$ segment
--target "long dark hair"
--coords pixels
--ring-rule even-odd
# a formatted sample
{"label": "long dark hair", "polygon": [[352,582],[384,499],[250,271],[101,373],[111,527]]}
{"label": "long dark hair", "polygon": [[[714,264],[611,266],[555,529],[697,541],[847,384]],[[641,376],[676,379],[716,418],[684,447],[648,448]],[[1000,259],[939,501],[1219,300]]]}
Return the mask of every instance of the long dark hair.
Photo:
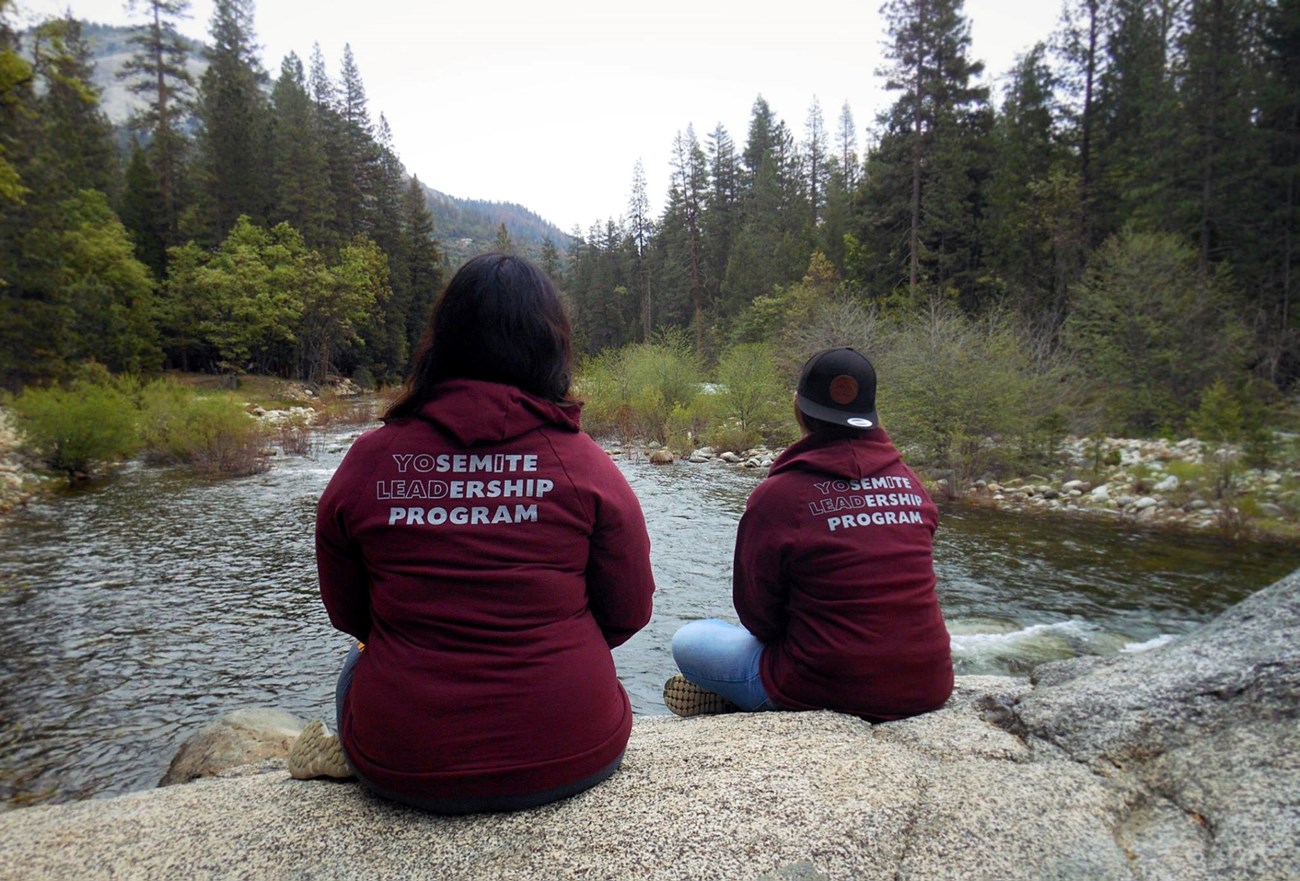
{"label": "long dark hair", "polygon": [[385,422],[410,416],[432,397],[436,384],[447,379],[468,378],[513,385],[532,395],[559,403],[567,402],[571,384],[570,323],[561,299],[549,277],[533,263],[519,256],[493,253],[472,258],[458,270],[433,309],[406,388],[382,416]]}
{"label": "long dark hair", "polygon": [[486,253],[464,263],[448,284],[430,316],[406,388],[382,415],[385,423],[412,415],[433,396],[434,387],[446,379],[478,379],[505,384],[557,403],[567,402],[572,378],[569,318],[550,278],[529,260],[504,253]]}

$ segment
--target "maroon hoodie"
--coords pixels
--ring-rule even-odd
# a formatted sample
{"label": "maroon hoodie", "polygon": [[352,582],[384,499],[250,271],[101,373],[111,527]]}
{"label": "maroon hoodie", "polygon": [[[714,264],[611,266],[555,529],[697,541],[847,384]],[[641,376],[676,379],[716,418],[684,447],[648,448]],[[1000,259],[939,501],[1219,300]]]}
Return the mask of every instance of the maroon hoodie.
{"label": "maroon hoodie", "polygon": [[950,641],[936,596],[931,542],[939,514],[918,479],[880,428],[863,433],[828,431],[811,434],[784,451],[751,495],[738,529],[733,575],[733,598],[740,620],[766,646],[760,663],[764,687],[775,702],[791,709],[828,709],[876,720],[899,719],[943,706],[953,688]]}
{"label": "maroon hoodie", "polygon": [[340,735],[349,758],[362,776],[390,792],[426,798],[467,799],[531,794],[582,780],[613,762],[627,746],[633,716],[610,652],[648,623],[654,586],[641,507],[620,471],[578,425],[579,407],[561,407],[506,385],[466,380],[445,381],[416,417],[388,424],[356,439],[318,503],[316,549],[322,597],[333,625],[365,643],[343,710]]}

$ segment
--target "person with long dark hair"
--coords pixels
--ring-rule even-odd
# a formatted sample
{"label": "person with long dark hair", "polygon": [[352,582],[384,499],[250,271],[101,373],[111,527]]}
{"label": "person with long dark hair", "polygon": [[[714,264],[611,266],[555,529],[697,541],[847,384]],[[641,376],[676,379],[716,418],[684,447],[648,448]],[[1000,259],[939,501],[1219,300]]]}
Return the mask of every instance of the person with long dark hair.
{"label": "person with long dark hair", "polygon": [[433,310],[409,383],[383,416],[384,425],[356,439],[317,505],[316,550],[322,598],[333,626],[357,639],[339,677],[336,698],[337,737],[321,722],[312,722],[295,743],[288,762],[293,777],[355,777],[380,796],[443,814],[528,808],[581,792],[615,773],[632,729],[630,702],[617,677],[611,651],[649,622],[654,587],[643,511],[622,474],[596,443],[579,429],[580,405],[571,398],[570,324],[554,286],[542,270],[519,256],[491,254],[471,259],[457,272]]}

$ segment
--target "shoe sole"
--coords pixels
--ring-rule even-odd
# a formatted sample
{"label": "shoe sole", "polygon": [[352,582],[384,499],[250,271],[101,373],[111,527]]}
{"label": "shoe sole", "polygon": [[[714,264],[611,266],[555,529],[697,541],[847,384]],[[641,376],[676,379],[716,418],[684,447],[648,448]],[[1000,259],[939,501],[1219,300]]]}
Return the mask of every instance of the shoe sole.
{"label": "shoe sole", "polygon": [[740,708],[719,694],[707,690],[691,682],[681,675],[677,674],[669,678],[664,685],[663,698],[666,707],[675,714],[682,717],[738,712]]}
{"label": "shoe sole", "polygon": [[298,779],[310,779],[321,777],[344,779],[354,776],[346,760],[338,737],[330,732],[322,721],[317,720],[308,724],[295,741],[288,756],[288,766],[291,777]]}

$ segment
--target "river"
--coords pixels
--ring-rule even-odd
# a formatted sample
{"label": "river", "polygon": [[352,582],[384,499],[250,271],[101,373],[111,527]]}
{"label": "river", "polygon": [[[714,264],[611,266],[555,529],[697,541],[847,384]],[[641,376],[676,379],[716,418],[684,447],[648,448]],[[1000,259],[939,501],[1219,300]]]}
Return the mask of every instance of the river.
{"label": "river", "polygon": [[[316,500],[358,429],[324,434],[309,457],[278,457],[271,471],[252,477],[211,482],[176,469],[129,465],[109,478],[27,507],[0,527],[0,806],[57,802],[153,787],[184,738],[222,712],[254,705],[279,707],[308,720],[331,713],[334,678],[349,642],[331,628],[318,598],[312,554],[312,525]],[[1024,516],[979,509],[945,508],[936,544],[936,570],[959,673],[1021,672],[1039,661],[1076,655],[1142,650],[1181,634],[1300,565],[1300,549],[1229,543],[1211,537],[1129,532],[1109,523]],[[730,555],[737,520],[759,474],[718,464],[660,467],[631,460],[620,465],[641,500],[650,529],[658,591],[651,625],[614,653],[636,713],[664,713],[659,688],[674,669],[667,645],[681,623],[707,615],[734,619],[729,596]]]}

